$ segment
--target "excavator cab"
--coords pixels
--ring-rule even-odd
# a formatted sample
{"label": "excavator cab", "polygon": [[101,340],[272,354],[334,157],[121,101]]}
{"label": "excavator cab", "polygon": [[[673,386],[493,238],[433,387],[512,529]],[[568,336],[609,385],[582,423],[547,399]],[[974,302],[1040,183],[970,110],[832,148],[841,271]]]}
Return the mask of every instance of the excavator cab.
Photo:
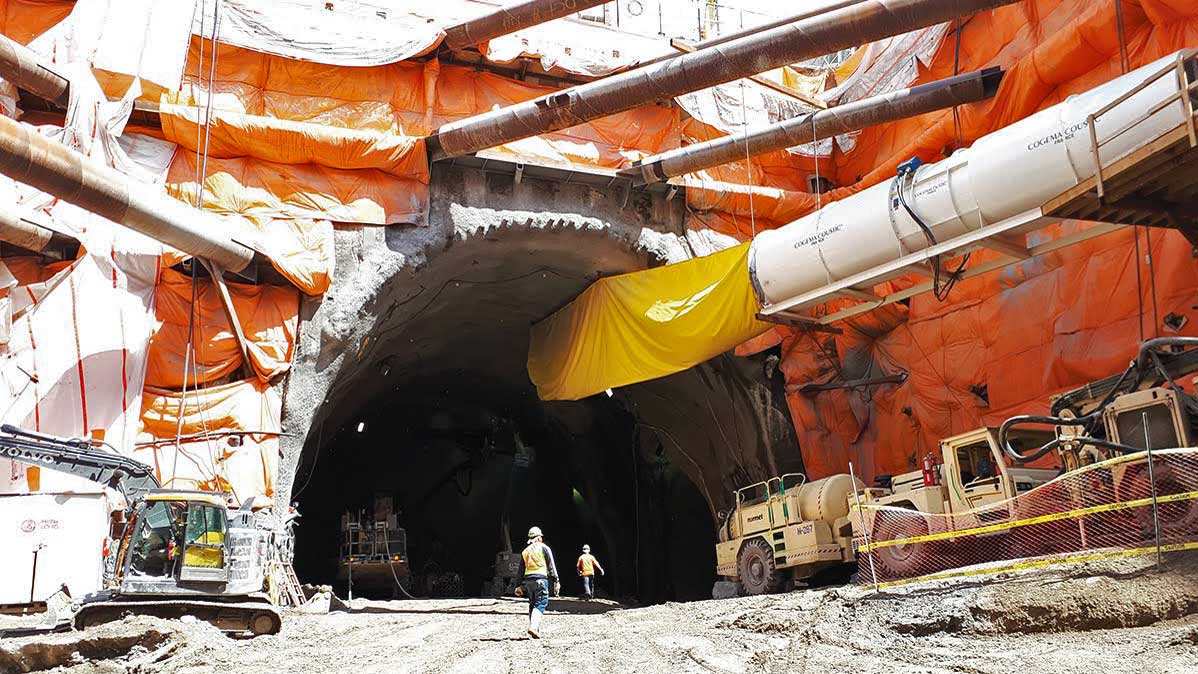
{"label": "excavator cab", "polygon": [[175,583],[223,583],[228,580],[226,538],[228,527],[227,509],[219,497],[211,493],[176,491],[151,491],[135,510],[130,534],[126,544],[127,560],[120,577],[122,589],[128,591],[135,589],[126,585],[171,585]]}
{"label": "excavator cab", "polygon": [[[959,512],[979,508],[1009,499],[1053,479],[1060,471],[1055,468],[1034,468],[1011,464],[999,446],[996,428],[981,428],[941,441],[941,448],[944,464],[942,473],[947,486],[951,512]],[[1020,429],[1010,435],[1009,440],[1013,445],[1033,449],[1052,439],[1053,433],[1045,431]]]}

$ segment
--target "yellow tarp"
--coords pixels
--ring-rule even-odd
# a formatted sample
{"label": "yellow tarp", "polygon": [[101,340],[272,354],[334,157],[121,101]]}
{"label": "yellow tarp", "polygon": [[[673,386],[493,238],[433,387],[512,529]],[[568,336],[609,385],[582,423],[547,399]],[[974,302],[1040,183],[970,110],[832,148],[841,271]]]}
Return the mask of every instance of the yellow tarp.
{"label": "yellow tarp", "polygon": [[613,388],[668,375],[699,364],[765,331],[771,325],[755,319],[758,305],[750,284],[747,268],[748,242],[712,255],[654,269],[601,279],[566,307],[532,327],[527,371],[542,400],[575,400]]}

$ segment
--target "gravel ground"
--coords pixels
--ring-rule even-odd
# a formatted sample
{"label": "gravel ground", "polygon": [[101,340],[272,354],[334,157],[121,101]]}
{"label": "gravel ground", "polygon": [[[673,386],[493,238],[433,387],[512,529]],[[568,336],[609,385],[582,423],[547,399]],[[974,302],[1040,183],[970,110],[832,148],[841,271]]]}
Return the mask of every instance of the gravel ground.
{"label": "gravel ground", "polygon": [[205,623],[133,618],[80,633],[6,639],[0,643],[0,672],[50,671],[74,674],[148,672],[173,674],[443,672],[636,672],[640,674],[675,674],[679,672],[929,672],[1198,673],[1198,555],[1166,558],[1165,570],[1157,573],[1146,559],[987,577],[981,582],[913,586],[900,591],[875,593],[861,587],[842,587],[769,596],[627,609],[613,603],[555,599],[543,626],[544,639],[533,641],[524,636],[524,603],[514,599],[488,599],[390,602],[354,601],[349,610],[320,615],[287,614],[281,634],[251,639],[231,639]]}

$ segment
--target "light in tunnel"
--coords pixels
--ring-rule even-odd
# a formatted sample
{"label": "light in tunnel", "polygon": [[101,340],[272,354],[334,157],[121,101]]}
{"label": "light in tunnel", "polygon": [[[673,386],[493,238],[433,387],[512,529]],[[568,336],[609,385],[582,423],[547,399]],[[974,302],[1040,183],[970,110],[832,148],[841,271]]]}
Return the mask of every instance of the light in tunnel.
{"label": "light in tunnel", "polygon": [[360,421],[357,426],[357,432],[360,433],[364,433],[364,432],[366,428],[366,424],[364,421]]}
{"label": "light in tunnel", "polygon": [[609,398],[613,396],[614,394],[612,389],[609,388],[605,390],[605,393]]}

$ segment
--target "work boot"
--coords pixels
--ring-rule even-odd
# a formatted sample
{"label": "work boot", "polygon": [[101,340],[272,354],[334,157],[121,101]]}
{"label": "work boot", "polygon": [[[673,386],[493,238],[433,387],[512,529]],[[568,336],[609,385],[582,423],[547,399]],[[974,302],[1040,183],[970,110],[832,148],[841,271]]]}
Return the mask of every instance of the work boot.
{"label": "work boot", "polygon": [[544,612],[535,609],[530,613],[528,630],[527,631],[529,636],[534,639],[539,639],[539,626]]}

